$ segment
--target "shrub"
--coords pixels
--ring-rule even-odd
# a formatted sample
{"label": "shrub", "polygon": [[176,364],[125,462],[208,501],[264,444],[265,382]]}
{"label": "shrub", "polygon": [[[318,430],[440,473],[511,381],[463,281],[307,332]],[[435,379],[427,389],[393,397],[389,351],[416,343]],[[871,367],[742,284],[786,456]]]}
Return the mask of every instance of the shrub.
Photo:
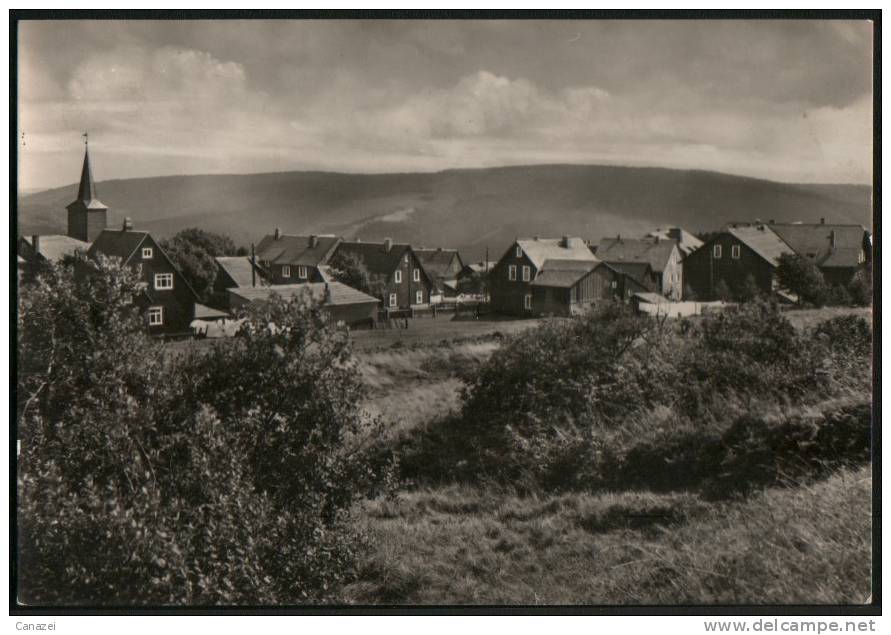
{"label": "shrub", "polygon": [[779,263],[776,269],[777,279],[780,286],[799,297],[799,304],[805,302],[820,306],[824,304],[827,292],[827,288],[822,274],[816,265],[806,258],[793,254],[782,254],[779,258]]}
{"label": "shrub", "polygon": [[276,298],[250,311],[240,337],[208,351],[164,356],[162,345],[147,338],[130,301],[139,288],[135,276],[115,263],[102,262],[91,279],[78,282],[67,272],[58,270],[22,295],[19,311],[21,359],[29,361],[19,378],[19,389],[27,395],[20,407],[20,597],[28,603],[151,604],[280,603],[326,601],[355,574],[356,556],[366,539],[350,530],[346,519],[353,502],[386,486],[387,469],[359,442],[366,437],[358,406],[364,391],[350,358],[347,334],[333,327],[317,306]]}
{"label": "shrub", "polygon": [[872,304],[872,277],[870,269],[864,268],[857,272],[849,284],[847,289],[854,304],[860,306],[868,306]]}

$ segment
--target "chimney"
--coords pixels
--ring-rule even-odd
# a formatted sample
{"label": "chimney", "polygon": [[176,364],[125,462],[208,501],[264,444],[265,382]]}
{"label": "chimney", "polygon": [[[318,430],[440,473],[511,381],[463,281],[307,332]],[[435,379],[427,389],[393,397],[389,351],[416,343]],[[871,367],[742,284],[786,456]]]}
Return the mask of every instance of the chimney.
{"label": "chimney", "polygon": [[383,249],[385,252],[389,252],[392,248],[392,239],[388,237],[384,239],[383,244]]}
{"label": "chimney", "polygon": [[619,234],[617,234],[617,242],[621,243],[622,242],[621,235]]}
{"label": "chimney", "polygon": [[278,241],[281,237],[281,232],[280,228],[276,227],[274,230],[274,239]]}
{"label": "chimney", "polygon": [[824,225],[825,223],[825,218],[823,217],[821,217],[820,222],[821,225]]}
{"label": "chimney", "polygon": [[570,246],[570,237],[566,235],[563,235],[562,238],[561,242],[561,246],[565,248],[569,248]]}
{"label": "chimney", "polygon": [[438,252],[442,252],[442,247],[437,247],[436,251]]}
{"label": "chimney", "polygon": [[133,229],[133,225],[132,221],[130,217],[125,217],[123,221],[122,227],[122,231],[132,231]]}
{"label": "chimney", "polygon": [[775,224],[775,220],[774,219],[770,219],[769,222],[770,225],[774,225]]}
{"label": "chimney", "polygon": [[659,244],[660,240],[660,237],[657,233],[654,237],[654,244]]}
{"label": "chimney", "polygon": [[32,236],[32,243],[31,241],[32,248],[35,254],[40,254],[40,236],[36,234]]}
{"label": "chimney", "polygon": [[315,248],[318,244],[318,236],[316,235],[310,235],[309,238],[309,247],[311,248]]}

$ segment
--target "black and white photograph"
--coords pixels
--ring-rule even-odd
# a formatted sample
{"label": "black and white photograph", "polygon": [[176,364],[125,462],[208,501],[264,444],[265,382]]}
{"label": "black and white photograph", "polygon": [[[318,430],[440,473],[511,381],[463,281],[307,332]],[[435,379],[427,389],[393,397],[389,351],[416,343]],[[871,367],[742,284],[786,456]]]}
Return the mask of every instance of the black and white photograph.
{"label": "black and white photograph", "polygon": [[579,16],[494,17],[473,12],[291,15],[11,12],[11,314],[11,612],[67,610],[377,608],[629,608],[802,607],[863,616],[879,614],[878,351],[880,203],[875,170],[880,130],[878,48],[880,10],[829,15]]}

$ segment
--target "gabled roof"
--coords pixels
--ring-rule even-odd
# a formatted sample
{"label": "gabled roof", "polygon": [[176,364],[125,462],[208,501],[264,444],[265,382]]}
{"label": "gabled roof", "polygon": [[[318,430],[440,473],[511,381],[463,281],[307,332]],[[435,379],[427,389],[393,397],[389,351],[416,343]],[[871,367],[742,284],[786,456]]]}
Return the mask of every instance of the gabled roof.
{"label": "gabled roof", "polygon": [[240,287],[228,289],[230,294],[244,299],[248,301],[268,300],[273,293],[287,299],[295,298],[306,292],[313,300],[324,301],[324,306],[340,306],[358,304],[378,303],[380,300],[342,283],[337,282],[329,283],[306,283],[260,287]]}
{"label": "gabled roof", "polygon": [[516,242],[525,254],[537,269],[541,269],[545,261],[550,259],[588,261],[597,262],[597,259],[583,240],[577,237],[568,237],[564,238],[550,238],[518,239]]}
{"label": "gabled roof", "polygon": [[281,234],[277,239],[275,235],[265,235],[256,248],[256,255],[258,259],[264,262],[279,264],[316,267],[327,262],[340,240],[337,236],[329,235],[306,236]]}
{"label": "gabled roof", "polygon": [[111,256],[120,258],[123,264],[127,263],[139,246],[148,235],[147,231],[124,230],[104,229],[92,244],[87,254],[91,258],[95,258],[100,252],[106,256]]}
{"label": "gabled roof", "polygon": [[586,275],[596,268],[600,263],[596,261],[585,261],[558,259],[549,259],[544,262],[542,267],[532,284],[534,286],[569,288],[573,286]]}
{"label": "gabled roof", "polygon": [[194,318],[197,320],[210,320],[231,317],[228,313],[196,302],[194,306]]}
{"label": "gabled roof", "polygon": [[99,209],[103,210],[108,208],[98,198],[97,192],[91,171],[88,149],[86,149],[85,154],[81,177],[76,201],[72,202],[69,206],[79,203],[83,204],[88,209]]}
{"label": "gabled roof", "polygon": [[775,267],[779,264],[779,257],[784,254],[794,254],[793,250],[776,234],[768,227],[764,225],[729,227],[725,230],[768,262]]}
{"label": "gabled roof", "polygon": [[[339,244],[336,254],[349,254],[361,258],[367,270],[371,273],[390,277],[399,266],[405,252],[411,250],[411,245],[404,243],[392,243],[390,250],[386,249],[384,243],[359,242],[351,241],[344,241]],[[425,276],[429,282],[430,276],[424,271]]]}
{"label": "gabled roof", "polygon": [[[77,251],[87,252],[91,244],[65,235],[39,235],[39,254],[45,259],[49,261],[56,262],[60,261],[65,257],[73,254]],[[26,236],[21,238],[33,251],[32,236]]]}
{"label": "gabled roof", "polygon": [[786,244],[800,256],[808,258],[820,266],[855,267],[860,264],[859,259],[867,230],[859,225],[823,224],[781,224],[768,225]]}
{"label": "gabled roof", "polygon": [[688,255],[703,245],[703,241],[696,236],[680,227],[669,227],[664,229],[660,228],[647,234],[648,237],[657,237],[661,239],[671,240],[676,243],[682,256]]}
{"label": "gabled roof", "polygon": [[[235,286],[244,287],[249,287],[254,285],[254,279],[250,257],[242,256],[235,257],[216,257],[215,260],[219,268],[231,279]],[[256,266],[256,285],[267,285],[263,270],[258,266]]]}
{"label": "gabled roof", "polygon": [[599,259],[609,262],[648,262],[654,271],[664,271],[670,261],[671,255],[677,246],[674,240],[663,240],[659,238],[631,239],[615,237],[617,238],[605,238],[600,241],[596,250],[596,255]]}
{"label": "gabled roof", "polygon": [[457,249],[414,249],[415,254],[423,267],[431,277],[442,278],[450,273],[448,270],[454,258],[457,257],[460,267],[464,266]]}
{"label": "gabled roof", "polygon": [[607,265],[616,271],[627,276],[640,283],[647,286],[651,285],[652,268],[648,262],[609,261],[605,261]]}

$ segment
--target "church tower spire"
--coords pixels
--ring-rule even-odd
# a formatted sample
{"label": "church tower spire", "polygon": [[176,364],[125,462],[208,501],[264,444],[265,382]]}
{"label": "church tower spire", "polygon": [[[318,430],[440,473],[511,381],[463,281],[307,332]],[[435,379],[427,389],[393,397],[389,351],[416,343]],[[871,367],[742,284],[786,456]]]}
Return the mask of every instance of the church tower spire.
{"label": "church tower spire", "polygon": [[85,153],[78,192],[76,200],[67,206],[68,214],[68,236],[87,242],[92,242],[107,225],[107,207],[99,200],[92,174],[87,143],[85,140]]}

